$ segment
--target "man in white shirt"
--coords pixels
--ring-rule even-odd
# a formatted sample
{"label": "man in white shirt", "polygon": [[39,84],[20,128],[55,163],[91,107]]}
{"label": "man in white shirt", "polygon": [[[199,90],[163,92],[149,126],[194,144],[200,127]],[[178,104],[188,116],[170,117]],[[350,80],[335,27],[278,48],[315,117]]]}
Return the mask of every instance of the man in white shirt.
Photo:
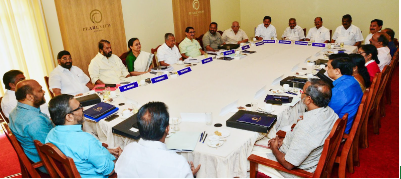
{"label": "man in white shirt", "polygon": [[375,46],[377,48],[378,54],[378,58],[380,62],[378,65],[380,69],[381,72],[385,66],[390,64],[391,60],[390,50],[387,46],[389,41],[388,40],[384,34],[383,33],[385,32],[381,32],[379,33],[375,33],[370,40],[371,44]]}
{"label": "man in white shirt", "polygon": [[137,123],[141,138],[138,142],[133,142],[127,145],[115,165],[115,170],[119,177],[124,178],[192,178],[197,173],[200,168],[200,164],[196,169],[191,161],[189,165],[185,158],[173,151],[167,149],[165,142],[166,137],[169,131],[169,116],[167,106],[162,102],[149,102],[140,108],[137,114]]}
{"label": "man in white shirt", "polygon": [[174,64],[180,60],[182,61],[182,57],[176,45],[175,46],[176,43],[174,35],[171,33],[166,33],[165,36],[165,43],[163,44],[158,48],[156,56],[157,56],[158,60],[162,66],[168,66]]}
{"label": "man in white shirt", "polygon": [[58,53],[57,57],[59,65],[50,73],[49,78],[49,87],[52,92],[56,96],[63,94],[78,95],[87,92],[93,88],[93,84],[91,82],[89,77],[78,67],[72,65],[72,61],[71,54],[67,51],[63,50]]}
{"label": "man in white shirt", "polygon": [[271,17],[269,16],[265,16],[263,20],[263,24],[259,24],[256,29],[255,36],[256,39],[259,40],[266,40],[277,39],[277,37],[276,28],[272,25],[271,24]]}
{"label": "man in white shirt", "polygon": [[105,40],[101,40],[98,45],[99,49],[99,53],[92,59],[88,69],[90,77],[91,77],[92,83],[97,84],[117,84],[125,78],[131,76],[127,69],[122,62],[120,58],[112,53],[111,45],[109,41]]}
{"label": "man in white shirt", "polygon": [[372,38],[373,34],[374,34],[381,31],[383,25],[383,21],[379,19],[375,19],[371,21],[370,28],[370,34],[368,35],[367,36],[365,40],[365,44],[370,44],[370,39]]}
{"label": "man in white shirt", "polygon": [[296,20],[295,18],[290,18],[289,21],[289,27],[286,28],[282,36],[282,39],[286,40],[303,41],[305,37],[303,29],[299,26],[297,25]]}
{"label": "man in white shirt", "polygon": [[329,43],[330,39],[330,33],[329,29],[325,28],[322,24],[323,24],[323,21],[321,17],[316,17],[314,21],[315,25],[315,27],[311,28],[308,33],[305,40],[308,41],[313,41],[319,43]]}
{"label": "man in white shirt", "polygon": [[352,19],[351,15],[347,14],[342,17],[342,26],[337,27],[334,34],[332,39],[332,43],[338,42],[336,43],[344,42],[344,45],[347,45],[360,46],[362,41],[364,40],[360,29],[356,26],[352,25]]}
{"label": "man in white shirt", "polygon": [[[18,82],[25,80],[25,76],[24,76],[23,72],[22,72],[18,70],[10,70],[3,75],[3,82],[6,89],[7,89],[4,95],[1,103],[1,107],[5,117],[9,118],[9,115],[13,109],[17,106],[18,102],[15,95],[16,86]],[[48,105],[45,103],[46,104],[40,105],[40,111],[50,117],[50,115],[48,109]]]}
{"label": "man in white shirt", "polygon": [[244,43],[248,42],[248,37],[246,33],[241,29],[240,28],[239,23],[236,21],[234,21],[230,29],[225,30],[222,36],[222,37],[224,44],[237,44]]}

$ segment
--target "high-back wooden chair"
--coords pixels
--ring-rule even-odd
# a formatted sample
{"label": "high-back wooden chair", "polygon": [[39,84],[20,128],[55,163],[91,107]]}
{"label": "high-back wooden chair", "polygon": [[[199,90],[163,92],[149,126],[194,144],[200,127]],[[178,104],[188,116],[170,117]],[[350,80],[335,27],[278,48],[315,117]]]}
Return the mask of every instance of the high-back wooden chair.
{"label": "high-back wooden chair", "polygon": [[51,92],[49,84],[49,77],[48,76],[44,76],[44,81],[45,79],[46,86],[48,90],[49,95],[50,93],[51,98],[54,98],[54,94]]}
{"label": "high-back wooden chair", "polygon": [[382,71],[381,74],[381,79],[380,84],[378,88],[375,100],[373,106],[375,110],[372,117],[373,119],[374,134],[379,134],[379,130],[381,126],[380,120],[382,115],[385,113],[381,111],[383,111],[385,110],[383,103],[382,99],[386,85],[388,80],[389,70],[390,69],[388,65],[386,65]]}
{"label": "high-back wooden chair", "polygon": [[[154,50],[152,47],[151,52],[153,55],[154,53],[153,61],[152,62],[154,67],[159,67],[160,66],[159,63],[157,55],[157,52],[158,48],[162,45],[157,46]],[[177,47],[178,49],[178,46]]]}
{"label": "high-back wooden chair", "polygon": [[7,123],[2,123],[2,127],[9,141],[13,147],[17,154],[20,163],[22,178],[42,178],[40,177],[45,176],[47,175],[37,171],[36,169],[44,165],[42,164],[44,163],[40,162],[35,163],[31,162],[24,152],[19,142],[14,135],[10,129]]}
{"label": "high-back wooden chair", "polygon": [[349,114],[345,114],[343,118],[336,121],[329,135],[326,139],[323,146],[323,150],[316,169],[314,173],[311,173],[301,169],[297,169],[289,170],[285,168],[279,163],[275,161],[264,158],[253,154],[248,157],[248,159],[250,162],[250,177],[255,178],[257,173],[258,165],[259,164],[265,165],[276,169],[282,171],[295,175],[302,177],[314,178],[323,177],[330,177],[336,156],[337,156],[338,149],[344,133],[347,119]]}
{"label": "high-back wooden chair", "polygon": [[399,60],[399,50],[398,48],[396,52],[395,52],[391,62],[389,66],[390,66],[389,77],[387,84],[386,89],[385,95],[387,104],[391,104],[391,83],[394,70],[395,69],[397,64]]}
{"label": "high-back wooden chair", "polygon": [[304,35],[306,38],[306,28],[303,28]]}
{"label": "high-back wooden chair", "polygon": [[9,120],[5,115],[2,110],[1,105],[1,104],[3,97],[0,97],[0,115],[3,120],[8,123],[9,123]]}
{"label": "high-back wooden chair", "polygon": [[124,65],[127,66],[126,63],[126,59],[129,53],[129,51],[127,52],[125,52],[120,56],[119,57]]}
{"label": "high-back wooden chair", "polygon": [[[369,146],[368,143],[368,133],[367,135],[368,129],[368,120],[373,107],[374,102],[377,92],[378,88],[380,84],[380,79],[381,73],[377,73],[374,78],[368,91],[368,96],[367,96],[365,104],[367,105],[367,110],[366,108],[365,114],[361,122],[362,123],[361,128],[357,134],[359,136],[360,140],[359,144],[361,148],[366,148]],[[357,166],[360,160],[357,160]],[[358,153],[355,154],[358,155]]]}
{"label": "high-back wooden chair", "polygon": [[72,158],[65,156],[55,145],[51,143],[43,144],[40,141],[36,140],[34,142],[40,156],[42,160],[44,165],[52,178],[81,178],[81,177],[78,171]]}
{"label": "high-back wooden chair", "polygon": [[330,41],[328,42],[331,42],[332,38],[332,30],[329,30],[330,36]]}
{"label": "high-back wooden chair", "polygon": [[201,35],[197,38],[196,39],[199,43],[203,51],[204,49],[204,51],[207,50],[203,48],[203,38],[204,34]]}

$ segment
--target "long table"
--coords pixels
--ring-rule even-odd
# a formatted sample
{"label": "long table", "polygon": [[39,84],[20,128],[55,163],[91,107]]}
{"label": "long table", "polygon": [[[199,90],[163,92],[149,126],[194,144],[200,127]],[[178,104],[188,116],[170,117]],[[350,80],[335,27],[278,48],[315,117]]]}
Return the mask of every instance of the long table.
{"label": "long table", "polygon": [[[213,124],[220,123],[231,133],[224,145],[216,149],[209,147],[204,143],[198,143],[194,151],[189,153],[180,153],[189,161],[193,161],[195,165],[202,164],[197,177],[246,177],[248,169],[247,157],[250,155],[255,142],[260,135],[255,132],[226,127],[226,120],[232,116],[234,111],[224,115],[220,115],[222,108],[236,101],[239,106],[255,102],[254,94],[265,86],[265,91],[261,98],[255,99],[262,108],[265,95],[272,92],[267,89],[276,89],[280,88],[279,84],[271,84],[276,78],[296,75],[294,71],[302,71],[301,67],[306,67],[306,59],[315,60],[322,57],[325,48],[317,47],[282,44],[266,44],[261,46],[253,46],[249,49],[257,52],[239,60],[226,61],[215,59],[212,62],[191,67],[192,71],[179,77],[140,87],[121,93],[119,98],[114,101],[115,105],[127,99],[139,107],[150,101],[163,101],[169,108],[170,117],[180,117],[180,113],[197,113],[212,112]],[[101,121],[97,123],[88,123],[84,128],[97,135],[102,142],[108,143],[110,147],[124,146],[135,140],[112,134],[111,128],[126,118],[120,118],[109,122]],[[268,136],[274,136],[276,131],[295,122],[298,117],[298,113],[302,111],[299,104],[292,107],[284,106],[274,106],[274,114],[278,115],[278,120],[272,130],[268,132]],[[212,134],[218,128],[203,123],[181,122],[179,131],[197,131]],[[351,46],[346,46],[347,52],[355,52],[356,48]],[[173,65],[175,71],[186,67],[183,65]],[[148,73],[138,78],[157,77]],[[205,57],[197,57],[201,59]]]}

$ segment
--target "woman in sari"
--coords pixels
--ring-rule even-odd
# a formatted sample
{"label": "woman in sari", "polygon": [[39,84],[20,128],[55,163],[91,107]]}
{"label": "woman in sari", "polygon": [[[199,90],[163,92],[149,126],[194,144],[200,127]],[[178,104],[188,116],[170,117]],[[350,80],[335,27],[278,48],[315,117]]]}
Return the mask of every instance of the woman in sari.
{"label": "woman in sari", "polygon": [[354,65],[353,70],[353,74],[352,74],[356,80],[357,80],[361,87],[363,93],[370,85],[370,77],[368,71],[368,70],[365,66],[365,60],[363,56],[359,54],[350,54],[349,56],[351,59]]}
{"label": "woman in sari", "polygon": [[125,60],[128,70],[131,75],[132,76],[136,76],[141,75],[148,72],[152,69],[153,65],[151,65],[153,56],[152,54],[147,52],[141,51],[141,46],[140,42],[138,38],[131,38],[128,42],[128,46],[129,50],[128,54]]}

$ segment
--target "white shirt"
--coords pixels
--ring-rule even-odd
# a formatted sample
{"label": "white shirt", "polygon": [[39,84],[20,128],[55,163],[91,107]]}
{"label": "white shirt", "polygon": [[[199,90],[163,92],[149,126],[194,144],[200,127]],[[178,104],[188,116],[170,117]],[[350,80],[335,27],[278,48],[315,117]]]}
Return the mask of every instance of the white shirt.
{"label": "white shirt", "polygon": [[381,72],[385,66],[390,64],[391,60],[390,49],[387,47],[379,47],[381,48],[377,48],[378,54],[378,58],[380,62],[380,64],[378,64],[378,65],[380,69]]}
{"label": "white shirt", "polygon": [[328,29],[323,26],[318,29],[316,27],[310,28],[310,29],[306,37],[312,41],[313,40],[317,43],[323,43],[327,40],[330,41],[330,33],[329,29]]}
{"label": "white shirt", "polygon": [[[373,34],[371,33],[369,33],[366,38],[365,40],[365,44],[370,44],[370,39],[372,38]],[[382,32],[380,31],[382,30],[378,31],[378,32]]]}
{"label": "white shirt", "polygon": [[73,66],[69,70],[59,65],[50,73],[49,78],[49,87],[52,92],[54,88],[56,88],[61,89],[61,93],[64,94],[76,95],[76,94],[88,92],[89,88],[85,85],[90,81],[90,79],[79,67]]}
{"label": "white shirt", "polygon": [[259,24],[256,29],[255,36],[261,37],[265,40],[269,40],[273,37],[274,39],[278,39],[277,38],[276,28],[271,24],[266,28],[263,23],[261,24]]}
{"label": "white shirt", "polygon": [[353,45],[357,42],[360,42],[364,40],[360,29],[358,27],[351,24],[351,26],[347,29],[345,29],[342,25],[336,28],[335,32],[332,39],[339,43],[344,41],[344,45]]}
{"label": "white shirt", "polygon": [[248,37],[246,33],[241,29],[238,30],[237,34],[235,34],[232,28],[225,30],[222,36],[222,40],[227,44],[237,44],[239,40],[240,41],[247,39],[248,39]]}
{"label": "white shirt", "polygon": [[165,144],[159,141],[152,141],[140,139],[137,144],[135,141],[127,145],[119,158],[116,163],[115,168],[115,172],[117,173],[119,178],[193,178],[192,172],[189,165],[187,161],[184,157],[179,155],[173,151],[168,150]]}
{"label": "white shirt", "polygon": [[173,48],[168,47],[166,43],[164,43],[158,48],[156,56],[157,54],[158,61],[163,61],[166,63],[171,65],[174,64],[179,61],[179,60],[182,56],[179,51],[176,45],[173,46]]}
{"label": "white shirt", "polygon": [[297,41],[301,39],[304,39],[305,37],[304,32],[302,28],[299,26],[297,25],[293,28],[295,29],[292,29],[289,27],[286,28],[282,36],[282,38],[286,37],[286,40],[293,40]]}
{"label": "white shirt", "polygon": [[117,84],[121,82],[119,81],[124,81],[124,79],[129,73],[127,69],[124,65],[119,57],[113,54],[112,55],[111,57],[107,58],[103,55],[99,53],[91,60],[88,71],[93,83],[100,79],[103,83],[110,84]]}
{"label": "white shirt", "polygon": [[[15,91],[9,90],[8,89],[3,97],[1,104],[1,107],[5,116],[5,117],[9,118],[9,115],[16,106],[17,106],[18,102],[15,95]],[[40,106],[40,108],[41,112],[45,114],[50,118],[50,115],[48,109],[48,104],[46,103]]]}

